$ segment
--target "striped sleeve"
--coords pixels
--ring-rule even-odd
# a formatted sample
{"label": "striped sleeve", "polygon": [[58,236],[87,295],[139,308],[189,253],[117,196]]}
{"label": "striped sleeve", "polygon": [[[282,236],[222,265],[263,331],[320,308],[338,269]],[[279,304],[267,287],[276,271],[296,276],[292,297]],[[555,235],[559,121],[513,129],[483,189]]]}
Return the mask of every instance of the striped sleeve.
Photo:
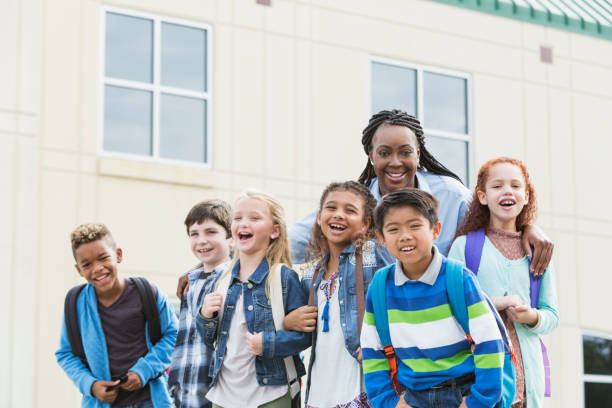
{"label": "striped sleeve", "polygon": [[399,397],[392,388],[390,376],[390,369],[389,364],[384,354],[383,349],[375,324],[375,320],[371,296],[373,292],[369,290],[366,297],[366,301],[363,325],[360,340],[362,352],[362,362],[366,389],[369,401],[374,408],[394,408],[399,400]]}
{"label": "striped sleeve", "polygon": [[475,281],[475,277],[471,274],[464,274],[464,286],[468,308],[469,322],[469,330],[475,345],[474,349],[475,381],[471,388],[471,392],[466,401],[468,407],[492,407],[500,400],[502,393],[502,370],[504,362],[504,348],[500,331],[497,325],[496,319],[487,301]]}

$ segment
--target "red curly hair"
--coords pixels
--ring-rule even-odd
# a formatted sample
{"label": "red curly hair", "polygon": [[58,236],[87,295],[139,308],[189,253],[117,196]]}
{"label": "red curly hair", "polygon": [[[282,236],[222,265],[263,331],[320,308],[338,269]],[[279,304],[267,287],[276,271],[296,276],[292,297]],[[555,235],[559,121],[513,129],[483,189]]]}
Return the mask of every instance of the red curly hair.
{"label": "red curly hair", "polygon": [[531,181],[528,170],[523,162],[517,159],[506,157],[500,157],[490,160],[483,164],[478,172],[477,183],[469,206],[464,221],[457,231],[455,237],[465,235],[469,232],[488,227],[490,219],[490,211],[488,206],[481,204],[477,195],[479,190],[484,193],[490,170],[495,164],[508,163],[514,165],[520,169],[524,178],[526,192],[529,198],[528,202],[523,208],[516,220],[516,226],[517,230],[521,230],[526,226],[531,224],[535,221],[537,214],[537,203],[535,189]]}

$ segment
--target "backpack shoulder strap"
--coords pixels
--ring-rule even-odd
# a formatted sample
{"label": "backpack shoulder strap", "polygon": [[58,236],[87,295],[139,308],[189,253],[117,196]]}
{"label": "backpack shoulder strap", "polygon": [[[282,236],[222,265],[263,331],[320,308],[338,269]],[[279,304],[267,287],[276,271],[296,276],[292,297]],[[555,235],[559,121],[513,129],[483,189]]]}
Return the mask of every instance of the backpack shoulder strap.
{"label": "backpack shoulder strap", "polygon": [[469,319],[463,282],[463,265],[460,263],[452,259],[445,259],[445,276],[446,288],[450,306],[454,316],[466,334],[469,335]]}
{"label": "backpack shoulder strap", "polygon": [[364,284],[363,261],[363,257],[362,250],[360,249],[356,251],[356,265],[355,269],[356,287],[357,312],[358,320],[358,335],[360,336],[362,331],[362,327],[365,310],[365,295]]}
{"label": "backpack shoulder strap", "polygon": [[65,297],[64,310],[64,314],[65,324],[69,342],[71,347],[72,353],[82,361],[85,366],[89,367],[85,355],[78,321],[77,308],[77,300],[81,292],[87,284],[81,284],[70,289]]}
{"label": "backpack shoulder strap", "polygon": [[482,255],[483,248],[485,239],[485,229],[480,229],[478,230],[469,232],[466,237],[465,252],[466,267],[476,275],[477,275]]}
{"label": "backpack shoulder strap", "polygon": [[[274,324],[276,330],[283,330],[283,322],[285,315],[282,286],[282,266],[284,265],[279,263],[274,270],[268,272],[273,274],[271,282],[270,300]],[[292,400],[300,391],[300,384],[293,356],[284,357],[283,361],[285,366],[290,393]]]}
{"label": "backpack shoulder strap", "polygon": [[162,337],[159,313],[156,300],[151,285],[145,277],[133,277],[132,279],[138,291],[140,297],[148,327],[149,337],[152,345],[156,344]]}
{"label": "backpack shoulder strap", "polygon": [[391,341],[386,300],[386,286],[390,270],[396,267],[394,263],[376,272],[369,287],[368,292],[372,292],[371,296],[375,322],[376,329],[383,347],[383,351],[389,365],[389,374],[391,381],[392,388],[398,396],[401,392],[397,376],[398,374],[398,361]]}
{"label": "backpack shoulder strap", "polygon": [[395,264],[391,264],[375,273],[368,290],[373,292],[371,296],[376,327],[382,346],[391,345],[388,316],[387,312],[386,291],[386,282],[387,282],[390,270],[395,267]]}

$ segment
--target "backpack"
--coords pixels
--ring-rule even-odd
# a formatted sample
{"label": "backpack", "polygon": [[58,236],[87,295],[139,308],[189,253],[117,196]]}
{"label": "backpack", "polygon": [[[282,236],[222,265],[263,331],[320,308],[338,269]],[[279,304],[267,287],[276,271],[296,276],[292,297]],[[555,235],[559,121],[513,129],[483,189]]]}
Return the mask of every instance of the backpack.
{"label": "backpack", "polygon": [[[465,252],[466,267],[476,275],[480,264],[485,238],[485,229],[469,232],[466,237]],[[551,397],[551,386],[550,363],[548,356],[547,349],[540,337],[540,340],[545,376],[545,397]],[[532,308],[537,308],[539,298],[541,283],[541,279],[542,275],[539,276],[529,273],[530,283],[530,304]]]}
{"label": "backpack", "polygon": [[[268,271],[273,274],[270,287],[270,301],[275,329],[279,330],[283,328],[283,322],[285,315],[283,300],[281,272],[283,264],[278,263],[274,271]],[[293,356],[289,355],[283,359],[288,383],[289,390],[292,401],[292,407],[297,407],[301,405],[300,392],[300,380],[298,376]],[[222,294],[224,302],[227,300],[227,293],[232,277],[231,273],[224,273],[219,279],[216,285],[214,292]],[[219,325],[221,324],[225,305],[217,312]]]}
{"label": "backpack", "polygon": [[[81,292],[87,284],[81,284],[70,289],[65,297],[64,308],[64,316],[67,333],[72,352],[75,356],[79,358],[84,365],[89,368],[84,350],[78,321],[77,310],[77,300]],[[130,278],[135,285],[139,294],[148,327],[149,338],[153,346],[162,338],[159,312],[154,294],[150,284],[145,277],[134,277]]]}
{"label": "backpack", "polygon": [[[392,264],[376,272],[368,291],[373,291],[371,295],[376,328],[386,357],[389,364],[392,387],[396,394],[402,394],[397,377],[398,371],[398,364],[395,352],[391,342],[386,301],[386,284],[390,270],[396,266]],[[473,348],[474,343],[469,333],[468,314],[463,283],[463,265],[451,259],[446,259],[446,285],[450,306],[454,316],[464,331]],[[510,407],[514,399],[515,389],[515,360],[505,328],[491,301],[484,295],[496,319],[497,325],[500,330],[504,347],[504,364],[502,368],[503,380],[501,405],[495,405],[503,408]]]}

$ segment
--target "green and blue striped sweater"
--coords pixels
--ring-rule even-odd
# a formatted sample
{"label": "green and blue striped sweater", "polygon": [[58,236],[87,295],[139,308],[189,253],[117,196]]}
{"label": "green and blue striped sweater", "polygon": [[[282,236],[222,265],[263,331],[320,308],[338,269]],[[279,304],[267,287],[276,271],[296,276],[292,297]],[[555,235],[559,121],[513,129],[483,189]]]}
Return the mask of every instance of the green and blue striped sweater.
{"label": "green and blue striped sweater", "polygon": [[[468,308],[470,333],[475,344],[473,352],[464,332],[453,316],[446,291],[444,258],[438,275],[433,285],[418,281],[408,281],[397,287],[394,278],[396,271],[395,264],[390,271],[386,286],[388,316],[392,344],[398,358],[398,380],[401,386],[416,390],[424,390],[448,380],[473,372],[476,379],[466,400],[468,407],[493,407],[501,397],[502,369],[504,356],[501,336],[494,317],[471,273],[464,271],[464,287]],[[392,390],[388,364],[376,329],[372,303],[372,292],[368,290],[361,341],[365,382],[368,397],[375,408],[393,408],[400,398]]]}

